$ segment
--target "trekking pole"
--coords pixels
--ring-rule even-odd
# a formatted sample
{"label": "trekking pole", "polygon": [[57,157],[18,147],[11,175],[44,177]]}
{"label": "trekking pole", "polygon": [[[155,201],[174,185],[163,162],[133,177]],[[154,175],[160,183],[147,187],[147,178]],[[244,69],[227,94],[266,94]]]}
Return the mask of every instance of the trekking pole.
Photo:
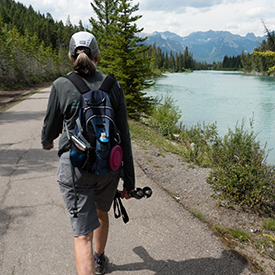
{"label": "trekking pole", "polygon": [[[149,187],[146,187],[142,188],[137,188],[136,190],[130,191],[130,193],[131,197],[132,197],[139,200],[140,199],[145,198],[143,197],[147,198],[151,197],[152,193],[152,189]],[[121,197],[122,191],[117,191],[117,192],[116,196],[119,197],[117,196]]]}
{"label": "trekking pole", "polygon": [[[124,222],[125,223],[129,222],[129,218],[125,208],[124,207],[121,201],[121,197],[122,191],[117,190],[115,196],[113,205],[115,218],[119,218],[121,215]],[[143,189],[139,188],[130,192],[130,195],[134,198],[138,199],[138,200],[144,197],[147,198],[151,197],[152,193],[152,189],[149,187],[144,187]]]}

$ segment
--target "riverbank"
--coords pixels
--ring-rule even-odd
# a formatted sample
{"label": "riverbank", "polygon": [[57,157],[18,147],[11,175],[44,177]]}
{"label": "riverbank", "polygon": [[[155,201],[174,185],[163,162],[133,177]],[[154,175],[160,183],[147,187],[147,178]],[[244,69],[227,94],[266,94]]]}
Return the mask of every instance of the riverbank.
{"label": "riverbank", "polygon": [[[173,150],[173,146],[177,147],[176,152],[181,145],[171,141],[163,140],[163,146],[157,145],[150,140],[142,139],[138,132],[142,131],[147,132],[154,131],[152,128],[130,120],[130,126],[133,143],[133,152],[135,160],[149,178],[160,185],[164,189],[180,204],[209,226],[213,233],[219,235],[227,245],[247,258],[250,266],[253,271],[259,274],[275,274],[274,247],[274,242],[264,235],[273,236],[273,232],[264,229],[262,225],[264,218],[252,211],[242,209],[236,205],[223,203],[219,203],[212,197],[213,191],[210,185],[206,183],[206,179],[212,169],[200,167],[184,162],[181,155],[169,152],[167,143],[171,143],[169,150]],[[236,231],[240,231],[239,235],[232,234]],[[247,238],[241,238],[247,233]],[[159,135],[155,131],[153,135]]]}

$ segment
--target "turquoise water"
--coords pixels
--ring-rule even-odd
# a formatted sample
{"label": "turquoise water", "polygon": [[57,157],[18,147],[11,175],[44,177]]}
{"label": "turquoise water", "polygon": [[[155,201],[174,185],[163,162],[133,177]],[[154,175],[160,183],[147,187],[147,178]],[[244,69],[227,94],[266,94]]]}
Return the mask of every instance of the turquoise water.
{"label": "turquoise water", "polygon": [[[197,71],[196,71],[192,73],[183,73],[165,74],[163,77],[155,79],[156,84],[145,92],[149,95],[165,95],[170,92],[177,105],[180,109],[182,113],[181,121],[188,127],[196,124],[205,122],[207,124],[217,123],[218,132],[221,137],[228,132],[228,128],[234,129],[237,122],[241,123],[244,118],[246,121],[246,126],[249,130],[249,119],[254,118],[254,131],[259,133],[258,139],[263,146],[267,141],[267,149],[275,148],[275,78],[248,75],[237,72]],[[270,151],[268,159],[268,163],[275,163],[275,149]]]}

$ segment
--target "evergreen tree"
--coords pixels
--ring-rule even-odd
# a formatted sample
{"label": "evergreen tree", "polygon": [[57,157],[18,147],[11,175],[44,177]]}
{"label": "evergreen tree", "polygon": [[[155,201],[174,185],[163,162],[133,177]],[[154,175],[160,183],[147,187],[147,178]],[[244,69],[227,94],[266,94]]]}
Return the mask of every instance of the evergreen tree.
{"label": "evergreen tree", "polygon": [[171,50],[170,52],[168,64],[170,65],[168,65],[171,71],[174,72],[175,70],[176,65],[175,67],[176,64],[175,63],[175,59],[173,54]]}
{"label": "evergreen tree", "polygon": [[178,71],[182,72],[184,68],[184,64],[183,55],[180,51],[177,64],[178,67]]}
{"label": "evergreen tree", "polygon": [[186,47],[183,55],[183,60],[184,68],[187,69],[193,69],[193,57],[191,53],[189,52],[188,47]]}
{"label": "evergreen tree", "polygon": [[[104,55],[100,57],[102,69],[106,74],[113,73],[118,80],[120,81],[125,94],[129,116],[134,117],[139,117],[141,113],[149,113],[151,106],[151,99],[145,96],[145,93],[140,90],[147,88],[146,77],[150,75],[149,65],[149,60],[144,58],[144,54],[149,48],[143,45],[146,38],[141,38],[136,35],[144,29],[138,29],[135,22],[142,17],[139,15],[133,16],[132,14],[138,10],[139,4],[132,5],[132,0],[118,0],[110,9],[109,3],[114,1],[107,1],[94,1],[97,5],[92,5],[96,13],[100,16],[98,22],[91,18],[91,22],[93,25],[93,34],[98,34],[100,46],[106,46],[100,50],[104,51]],[[101,7],[105,9],[106,14],[102,15],[102,10],[100,9],[100,3],[105,5]],[[103,43],[102,39],[103,35],[106,39]],[[103,31],[102,37],[98,32]],[[112,13],[108,13],[111,9]]]}
{"label": "evergreen tree", "polygon": [[244,55],[246,54],[242,53],[241,58],[241,63],[244,68],[245,71],[252,72],[250,71],[259,72],[265,74],[274,74],[275,70],[275,36],[274,31],[272,32],[269,31],[263,21],[263,24],[267,35],[267,39],[263,40],[260,46],[255,49],[253,53],[254,54],[250,54]]}
{"label": "evergreen tree", "polygon": [[[64,27],[62,20],[58,23],[54,21],[53,17],[49,13],[45,16],[35,12],[31,5],[28,9],[22,4],[18,3],[13,0],[0,0],[0,87],[9,87],[20,86],[52,80],[57,77],[66,73],[71,69],[71,64],[67,56],[69,40],[72,34],[80,29],[70,23]],[[83,27],[80,23],[79,28]]]}
{"label": "evergreen tree", "polygon": [[162,70],[165,71],[167,71],[169,67],[169,59],[167,51],[164,58],[164,60]]}
{"label": "evergreen tree", "polygon": [[108,68],[109,60],[108,55],[105,53],[109,46],[109,41],[112,36],[111,25],[115,24],[117,19],[116,15],[118,11],[118,0],[94,0],[91,3],[92,7],[96,14],[97,18],[90,18],[90,22],[92,26],[92,34],[96,37],[100,52],[99,69],[105,72],[105,69]]}

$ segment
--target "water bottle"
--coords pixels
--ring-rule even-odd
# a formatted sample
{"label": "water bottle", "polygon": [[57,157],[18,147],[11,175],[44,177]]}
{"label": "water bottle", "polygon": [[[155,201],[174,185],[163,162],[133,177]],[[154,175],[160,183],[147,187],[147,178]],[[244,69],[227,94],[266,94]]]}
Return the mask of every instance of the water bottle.
{"label": "water bottle", "polygon": [[71,151],[70,155],[70,159],[73,166],[74,167],[78,167],[81,163],[83,159],[83,156],[81,154],[74,150],[75,151]]}

